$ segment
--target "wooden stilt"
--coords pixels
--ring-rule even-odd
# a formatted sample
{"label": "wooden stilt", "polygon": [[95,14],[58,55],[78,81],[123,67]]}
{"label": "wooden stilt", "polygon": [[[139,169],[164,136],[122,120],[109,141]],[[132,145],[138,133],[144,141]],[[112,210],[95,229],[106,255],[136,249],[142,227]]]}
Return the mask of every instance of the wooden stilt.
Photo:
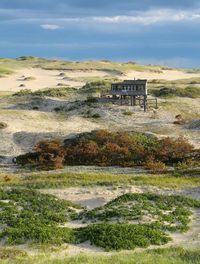
{"label": "wooden stilt", "polygon": [[136,98],[137,97],[133,96],[133,105],[136,106]]}
{"label": "wooden stilt", "polygon": [[147,108],[147,96],[145,94],[144,99],[144,112],[146,112]]}

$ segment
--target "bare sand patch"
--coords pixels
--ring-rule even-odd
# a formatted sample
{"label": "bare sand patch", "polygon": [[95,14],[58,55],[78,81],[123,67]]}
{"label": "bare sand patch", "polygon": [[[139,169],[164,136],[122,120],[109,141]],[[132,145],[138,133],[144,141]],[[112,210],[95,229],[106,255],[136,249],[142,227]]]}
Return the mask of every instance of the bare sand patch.
{"label": "bare sand patch", "polygon": [[[15,92],[19,91],[23,89],[30,89],[31,91],[35,91],[40,89],[49,88],[54,88],[56,87],[58,83],[62,83],[66,85],[67,86],[71,86],[76,88],[80,88],[81,87],[85,84],[84,82],[67,80],[63,80],[63,79],[64,78],[59,76],[60,72],[56,70],[45,70],[38,68],[29,68],[25,69],[21,69],[19,70],[15,73],[6,77],[0,79],[1,87],[1,91],[6,91]],[[35,79],[24,81],[25,80],[23,79],[27,77],[32,77]],[[22,85],[25,87],[20,87]]]}
{"label": "bare sand patch", "polygon": [[124,74],[122,80],[123,78],[127,79],[131,79],[135,78],[142,79],[146,79],[150,80],[155,79],[161,79],[170,81],[174,80],[183,79],[195,78],[200,77],[200,74],[198,73],[189,73],[181,71],[175,70],[163,70],[162,73],[152,72],[145,71],[147,72],[130,71]]}
{"label": "bare sand patch", "polygon": [[[35,91],[39,89],[50,88],[56,87],[58,83],[62,83],[64,85],[79,88],[83,86],[86,83],[77,79],[79,78],[84,77],[100,77],[111,76],[116,77],[115,73],[109,72],[102,70],[63,70],[64,76],[69,78],[63,79],[63,75],[60,75],[61,71],[55,70],[46,70],[39,68],[24,68],[16,71],[16,73],[0,79],[1,87],[1,92],[16,92],[22,89],[29,89]],[[200,73],[187,73],[182,71],[174,70],[164,70],[160,73],[135,71],[129,71],[121,75],[117,75],[119,79],[131,79],[135,78],[144,79],[144,78],[149,80],[156,79],[171,80],[186,79],[196,77],[200,77]],[[25,80],[23,79],[31,76],[30,80]],[[70,80],[71,77],[74,80]]]}

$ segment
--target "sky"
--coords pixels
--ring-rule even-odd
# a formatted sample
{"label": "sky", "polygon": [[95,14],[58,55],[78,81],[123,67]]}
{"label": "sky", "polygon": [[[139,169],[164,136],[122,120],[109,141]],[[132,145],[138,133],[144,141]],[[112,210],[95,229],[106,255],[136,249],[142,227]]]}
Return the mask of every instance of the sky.
{"label": "sky", "polygon": [[10,58],[28,55],[51,58],[57,58],[69,60],[101,60],[126,61],[135,61],[146,64],[160,64],[175,67],[200,67],[200,0],[91,0],[0,0],[0,57],[8,57]]}

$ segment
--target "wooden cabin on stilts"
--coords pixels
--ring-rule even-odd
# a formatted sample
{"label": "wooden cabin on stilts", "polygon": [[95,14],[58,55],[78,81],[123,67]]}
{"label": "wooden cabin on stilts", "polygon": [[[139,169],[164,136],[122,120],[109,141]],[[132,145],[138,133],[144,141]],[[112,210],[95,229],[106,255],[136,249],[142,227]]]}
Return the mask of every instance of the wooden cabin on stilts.
{"label": "wooden cabin on stilts", "polygon": [[138,105],[143,108],[146,113],[147,109],[147,80],[142,80],[139,79],[135,80],[124,80],[126,81],[111,84],[111,94],[113,98],[119,98],[120,96],[121,104],[122,106],[125,101],[126,103],[126,99],[129,99],[131,106],[135,106]]}

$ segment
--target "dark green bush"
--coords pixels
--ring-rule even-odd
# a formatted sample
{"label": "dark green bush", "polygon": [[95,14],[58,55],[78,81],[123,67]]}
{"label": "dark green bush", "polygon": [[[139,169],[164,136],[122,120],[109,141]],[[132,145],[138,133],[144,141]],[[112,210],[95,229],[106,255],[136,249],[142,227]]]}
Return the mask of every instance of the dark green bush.
{"label": "dark green bush", "polygon": [[98,119],[102,117],[101,116],[99,113],[96,113],[92,115],[92,118]]}
{"label": "dark green bush", "polygon": [[153,228],[147,225],[119,224],[107,223],[98,224],[90,225],[87,227],[78,229],[76,235],[78,242],[83,242],[89,240],[91,244],[100,247],[104,248],[107,250],[114,250],[129,249],[127,250],[133,249],[136,247],[147,247],[151,245],[161,245],[166,243],[170,241],[170,237],[161,231]]}
{"label": "dark green bush", "polygon": [[117,198],[108,203],[102,207],[98,207],[92,210],[88,211],[84,211],[80,213],[79,218],[85,221],[88,220],[95,222],[96,221],[116,221],[120,222],[129,221],[138,221],[138,223],[142,223],[146,224],[151,222],[152,227],[156,227],[161,230],[165,230],[174,231],[178,230],[181,231],[186,231],[188,228],[188,224],[190,221],[191,209],[196,207],[200,208],[200,202],[193,199],[180,196],[171,196],[150,194],[128,193]]}
{"label": "dark green bush", "polygon": [[[76,214],[76,209],[80,209],[81,207],[68,201],[56,199],[54,196],[47,194],[42,194],[36,191],[28,189],[12,189],[6,190],[0,189],[0,225],[4,226],[0,233],[0,240],[6,239],[7,244],[22,244],[29,241],[37,243],[48,243],[59,244],[67,242],[73,242],[74,238],[72,230],[67,228],[58,227],[58,224],[63,224]],[[3,202],[7,200],[10,202]]]}
{"label": "dark green bush", "polygon": [[86,103],[97,103],[98,101],[98,99],[94,97],[88,97],[86,101]]}

